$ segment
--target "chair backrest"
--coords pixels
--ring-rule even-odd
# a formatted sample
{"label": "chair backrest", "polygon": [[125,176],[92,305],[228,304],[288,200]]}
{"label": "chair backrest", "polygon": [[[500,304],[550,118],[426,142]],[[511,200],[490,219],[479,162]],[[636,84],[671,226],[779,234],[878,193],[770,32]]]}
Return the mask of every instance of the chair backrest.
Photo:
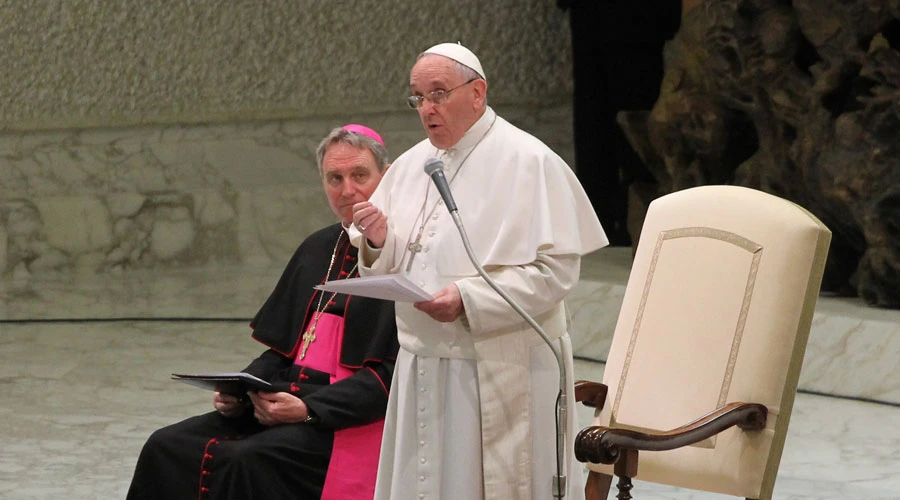
{"label": "chair backrest", "polygon": [[[686,424],[731,402],[762,403],[770,409],[765,430],[747,433],[735,427],[697,445],[664,452],[641,452],[636,479],[751,498],[770,498],[779,464],[831,235],[830,231],[810,213],[795,204],[763,192],[735,186],[703,186],[669,194],[651,203],[644,223],[604,374],[610,392],[604,408],[597,413],[594,424],[665,432]],[[589,468],[611,475],[611,467],[590,464]]]}

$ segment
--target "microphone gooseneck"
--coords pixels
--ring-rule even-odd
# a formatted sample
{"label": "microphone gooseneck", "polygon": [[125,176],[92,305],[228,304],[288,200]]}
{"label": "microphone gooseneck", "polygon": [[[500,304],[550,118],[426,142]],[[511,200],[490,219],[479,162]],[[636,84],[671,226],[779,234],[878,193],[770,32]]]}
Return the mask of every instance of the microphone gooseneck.
{"label": "microphone gooseneck", "polygon": [[435,158],[431,158],[426,161],[424,168],[425,173],[429,175],[437,188],[439,193],[450,212],[457,212],[457,207],[450,191],[449,184],[444,173],[444,164],[442,160]]}
{"label": "microphone gooseneck", "polygon": [[475,256],[445,176],[443,170],[444,165],[442,160],[435,158],[431,158],[426,161],[424,168],[425,173],[429,175],[436,186],[457,228],[470,261],[487,284],[510,305],[543,340],[550,348],[556,359],[559,371],[559,391],[556,402],[556,473],[552,479],[552,494],[554,498],[561,499],[565,497],[567,488],[566,465],[567,425],[566,368],[561,349],[546,334],[537,322],[487,274]]}

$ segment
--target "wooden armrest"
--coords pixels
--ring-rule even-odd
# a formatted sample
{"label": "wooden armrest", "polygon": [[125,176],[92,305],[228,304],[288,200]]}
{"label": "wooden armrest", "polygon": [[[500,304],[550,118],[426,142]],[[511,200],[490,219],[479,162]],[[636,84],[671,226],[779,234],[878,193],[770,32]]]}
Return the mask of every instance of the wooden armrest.
{"label": "wooden armrest", "polygon": [[733,426],[737,426],[744,430],[762,430],[765,426],[767,415],[767,408],[760,404],[735,402],[727,405],[687,425],[665,432],[643,432],[626,429],[597,426],[588,427],[579,432],[575,440],[575,456],[581,462],[612,464],[616,462],[624,450],[649,451],[662,451],[674,449],[693,444],[713,436]]}
{"label": "wooden armrest", "polygon": [[575,401],[580,402],[586,406],[602,409],[604,405],[608,390],[608,388],[605,384],[583,380],[575,381],[574,387]]}

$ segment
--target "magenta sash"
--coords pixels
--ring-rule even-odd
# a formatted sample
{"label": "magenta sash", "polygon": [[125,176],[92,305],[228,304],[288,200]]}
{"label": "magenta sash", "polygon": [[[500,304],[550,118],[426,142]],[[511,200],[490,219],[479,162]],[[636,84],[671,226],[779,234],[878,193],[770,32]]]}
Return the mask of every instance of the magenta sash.
{"label": "magenta sash", "polygon": [[340,353],[340,341],[343,335],[344,321],[342,317],[332,314],[322,313],[316,322],[316,316],[320,313],[315,313],[310,323],[315,325],[315,340],[310,343],[303,360],[299,359],[303,344],[301,337],[301,346],[298,350],[294,365],[303,366],[327,373],[331,376],[331,381],[335,382]]}
{"label": "magenta sash", "polygon": [[[374,492],[384,419],[369,424],[347,428],[335,431],[333,447],[321,500],[372,499]],[[350,376],[356,372],[341,365],[339,360],[344,330],[344,319],[339,316],[325,313],[320,316],[315,329],[316,339],[310,343],[304,360],[295,359],[295,364],[328,373],[332,383]]]}

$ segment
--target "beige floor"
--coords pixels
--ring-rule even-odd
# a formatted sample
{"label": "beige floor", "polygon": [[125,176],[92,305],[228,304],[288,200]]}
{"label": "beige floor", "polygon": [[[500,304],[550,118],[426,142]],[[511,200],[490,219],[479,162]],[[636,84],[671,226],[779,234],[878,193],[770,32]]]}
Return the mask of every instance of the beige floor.
{"label": "beige floor", "polygon": [[[249,338],[248,320],[274,283],[279,269],[261,272],[215,270],[216,279],[205,279],[212,274],[179,273],[164,280],[150,275],[99,281],[86,277],[60,277],[35,283],[0,283],[0,455],[0,499],[123,499],[138,452],[148,433],[160,426],[209,409],[210,393],[169,380],[169,373],[240,369],[262,349]],[[900,499],[900,407],[803,394],[798,397],[775,492],[776,499]],[[640,499],[714,499],[722,496],[681,491],[638,482],[634,492]],[[600,380],[603,364],[578,361],[577,377]],[[590,412],[586,408],[578,414],[583,425],[589,424]],[[232,320],[201,320],[205,317]]]}

